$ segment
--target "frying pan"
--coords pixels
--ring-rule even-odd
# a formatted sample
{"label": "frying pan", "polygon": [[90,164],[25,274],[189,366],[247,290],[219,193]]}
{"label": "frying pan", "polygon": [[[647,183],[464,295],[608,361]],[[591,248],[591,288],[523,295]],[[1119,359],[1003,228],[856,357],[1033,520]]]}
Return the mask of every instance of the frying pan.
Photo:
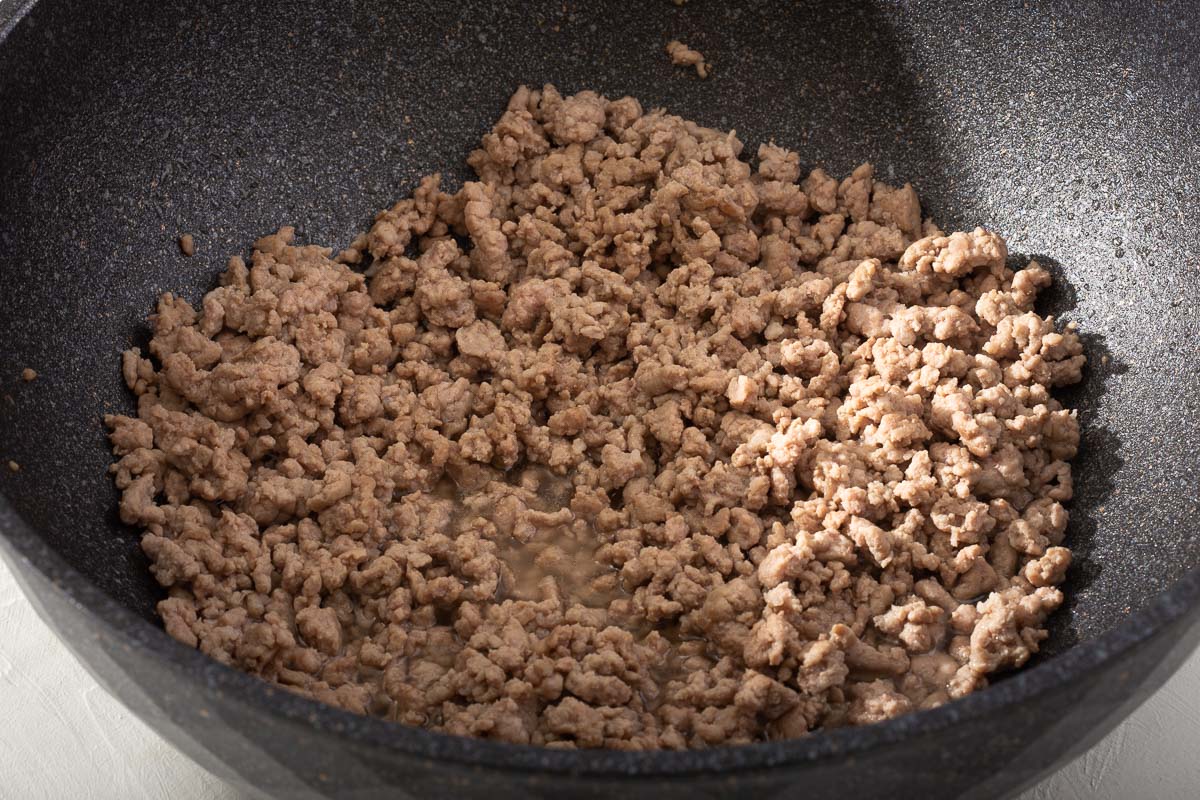
{"label": "frying pan", "polygon": [[[101,684],[200,764],[249,793],[282,797],[656,797],[997,796],[1013,793],[1093,742],[1162,682],[1197,642],[1200,587],[1198,238],[1200,183],[1200,24],[1189,3],[927,3],[863,4],[538,2],[507,5],[476,2],[96,2],[9,2],[0,7],[0,453],[21,470],[0,475],[0,547],[39,610]],[[1016,254],[1050,264],[1058,280],[1042,311],[1079,323],[1091,358],[1084,383],[1062,399],[1079,408],[1084,432],[1068,540],[1078,556],[1044,653],[1033,665],[966,699],[876,725],[754,745],[682,753],[566,752],[451,737],[323,707],[218,664],[166,637],[152,614],[157,594],[135,532],[117,521],[101,414],[133,407],[119,377],[118,352],[147,338],[144,318],[160,292],[172,290],[195,302],[212,285],[225,260],[280,224],[295,224],[304,240],[340,247],[426,172],[442,168],[454,183],[468,175],[464,158],[519,83],[541,83],[636,97],[711,126],[734,129],[752,148],[771,138],[837,173],[870,159],[884,180],[915,183],[927,212],[948,229],[981,223],[1004,234]],[[668,64],[662,46],[674,37],[704,51],[714,68],[707,82]],[[174,240],[185,230],[196,236],[197,255],[183,259]],[[33,384],[19,380],[24,366],[41,373]]]}

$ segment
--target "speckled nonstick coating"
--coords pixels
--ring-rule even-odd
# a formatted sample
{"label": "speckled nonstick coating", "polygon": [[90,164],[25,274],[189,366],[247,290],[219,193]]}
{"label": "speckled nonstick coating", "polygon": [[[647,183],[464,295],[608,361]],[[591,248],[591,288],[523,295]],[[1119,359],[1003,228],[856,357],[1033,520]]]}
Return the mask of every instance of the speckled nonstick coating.
{"label": "speckled nonstick coating", "polygon": [[[202,764],[249,790],[282,797],[597,797],[840,796],[884,792],[894,797],[1008,794],[1096,738],[1164,679],[1196,642],[1200,581],[1200,357],[1200,219],[1193,207],[1200,194],[1200,17],[1190,4],[1063,3],[881,4],[687,3],[350,3],[80,2],[44,0],[14,26],[1,22],[0,145],[0,462],[17,461],[21,471],[0,475],[0,542],[39,608],[106,687]],[[1077,556],[1046,658],[964,701],[866,728],[820,733],[802,740],[690,753],[557,752],[456,738],[351,715],[304,700],[217,664],[169,639],[153,620],[154,588],[134,531],[117,523],[101,414],[132,407],[119,377],[117,353],[146,337],[144,318],[162,290],[198,300],[229,257],[280,224],[295,224],[304,240],[338,247],[431,169],[463,179],[466,154],[520,82],[635,96],[711,126],[734,127],[751,149],[769,138],[799,151],[804,163],[844,172],[868,158],[887,181],[913,181],[927,211],[946,228],[983,223],[1007,236],[1012,252],[1051,264],[1060,280],[1045,306],[1084,331],[1091,359],[1085,383],[1066,398],[1079,407],[1085,433],[1069,536]],[[709,81],[670,66],[661,48],[672,37],[703,50],[714,69]],[[194,233],[198,253],[183,259],[175,237]],[[41,373],[33,384],[19,380],[26,365]]]}

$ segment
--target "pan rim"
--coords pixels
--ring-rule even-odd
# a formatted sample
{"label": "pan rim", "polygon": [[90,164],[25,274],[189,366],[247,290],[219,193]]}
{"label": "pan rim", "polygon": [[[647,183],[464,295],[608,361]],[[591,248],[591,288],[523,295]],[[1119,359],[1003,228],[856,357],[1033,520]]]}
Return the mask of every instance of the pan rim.
{"label": "pan rim", "polygon": [[1076,644],[1051,659],[1019,671],[1000,682],[934,709],[921,710],[875,724],[815,732],[802,738],[684,751],[565,750],[500,742],[448,734],[346,711],[296,694],[220,662],[173,639],[162,629],[111,597],[56,552],[13,508],[7,497],[0,495],[0,544],[6,545],[14,573],[30,565],[66,600],[119,637],[203,684],[203,692],[254,706],[257,712],[289,725],[306,727],[320,734],[429,760],[514,773],[529,772],[577,777],[618,779],[665,778],[815,765],[930,734],[1050,692],[1113,659],[1200,606],[1200,567],[1192,569],[1099,637]]}

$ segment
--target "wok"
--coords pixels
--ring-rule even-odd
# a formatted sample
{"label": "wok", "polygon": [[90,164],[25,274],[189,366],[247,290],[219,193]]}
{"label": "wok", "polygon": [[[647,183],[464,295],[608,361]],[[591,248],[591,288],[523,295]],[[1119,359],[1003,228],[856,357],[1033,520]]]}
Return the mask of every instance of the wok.
{"label": "wok", "polygon": [[[1189,3],[897,3],[535,2],[271,2],[7,0],[0,5],[0,454],[21,468],[0,476],[0,547],[40,612],[105,688],[200,764],[250,793],[281,797],[651,797],[1002,796],[1018,790],[1091,744],[1162,682],[1197,642],[1200,595],[1199,308],[1200,21]],[[1062,398],[1079,408],[1084,432],[1068,541],[1078,556],[1044,653],[1028,668],[958,702],[868,727],[820,732],[802,739],[681,753],[565,752],[452,737],[324,707],[221,665],[167,637],[152,612],[158,596],[135,532],[118,522],[101,414],[133,408],[119,375],[118,352],[147,338],[145,316],[163,290],[198,301],[230,256],[281,224],[295,224],[304,240],[340,247],[429,170],[444,169],[455,183],[468,174],[464,157],[519,83],[636,97],[711,126],[734,129],[752,148],[769,138],[838,173],[871,159],[884,180],[915,183],[927,212],[948,229],[981,224],[1002,232],[1014,253],[1050,264],[1058,279],[1042,310],[1079,323],[1090,357],[1085,382]],[[662,46],[674,37],[704,51],[714,69],[708,81],[669,65]],[[197,256],[182,258],[175,237],[194,233]],[[32,384],[19,380],[25,366],[41,373]]]}

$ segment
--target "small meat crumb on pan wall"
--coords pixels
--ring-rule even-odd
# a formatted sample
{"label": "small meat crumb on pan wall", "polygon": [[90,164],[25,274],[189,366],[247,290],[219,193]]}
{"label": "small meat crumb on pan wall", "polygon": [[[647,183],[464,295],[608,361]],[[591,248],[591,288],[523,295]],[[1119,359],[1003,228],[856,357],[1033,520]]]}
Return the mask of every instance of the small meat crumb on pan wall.
{"label": "small meat crumb on pan wall", "polygon": [[1081,342],[1032,310],[1051,275],[1035,263],[1013,271],[1003,239],[984,229],[947,233],[923,217],[914,188],[880,183],[868,163],[839,180],[776,144],[761,145],[752,164],[735,135],[587,91],[569,97],[548,86],[520,90],[468,160],[478,177],[449,194],[431,174],[343,251],[297,243],[290,227],[256,241],[249,261],[237,256],[198,308],[168,293],[158,300],[148,352],[126,351],[122,374],[138,400],[138,416],[108,416],[122,520],[144,530],[142,545],[169,596],[158,607],[168,633],[219,660],[329,704],[448,732],[557,747],[688,748],[797,736],[819,727],[867,723],[947,702],[984,686],[994,673],[1023,665],[1038,648],[1071,556],[1063,541],[1079,425],[1050,392],[1081,377]]}
{"label": "small meat crumb on pan wall", "polygon": [[680,66],[693,66],[698,76],[703,79],[708,77],[710,68],[701,52],[693,49],[677,40],[672,40],[666,46],[666,51],[670,57],[673,64]]}

